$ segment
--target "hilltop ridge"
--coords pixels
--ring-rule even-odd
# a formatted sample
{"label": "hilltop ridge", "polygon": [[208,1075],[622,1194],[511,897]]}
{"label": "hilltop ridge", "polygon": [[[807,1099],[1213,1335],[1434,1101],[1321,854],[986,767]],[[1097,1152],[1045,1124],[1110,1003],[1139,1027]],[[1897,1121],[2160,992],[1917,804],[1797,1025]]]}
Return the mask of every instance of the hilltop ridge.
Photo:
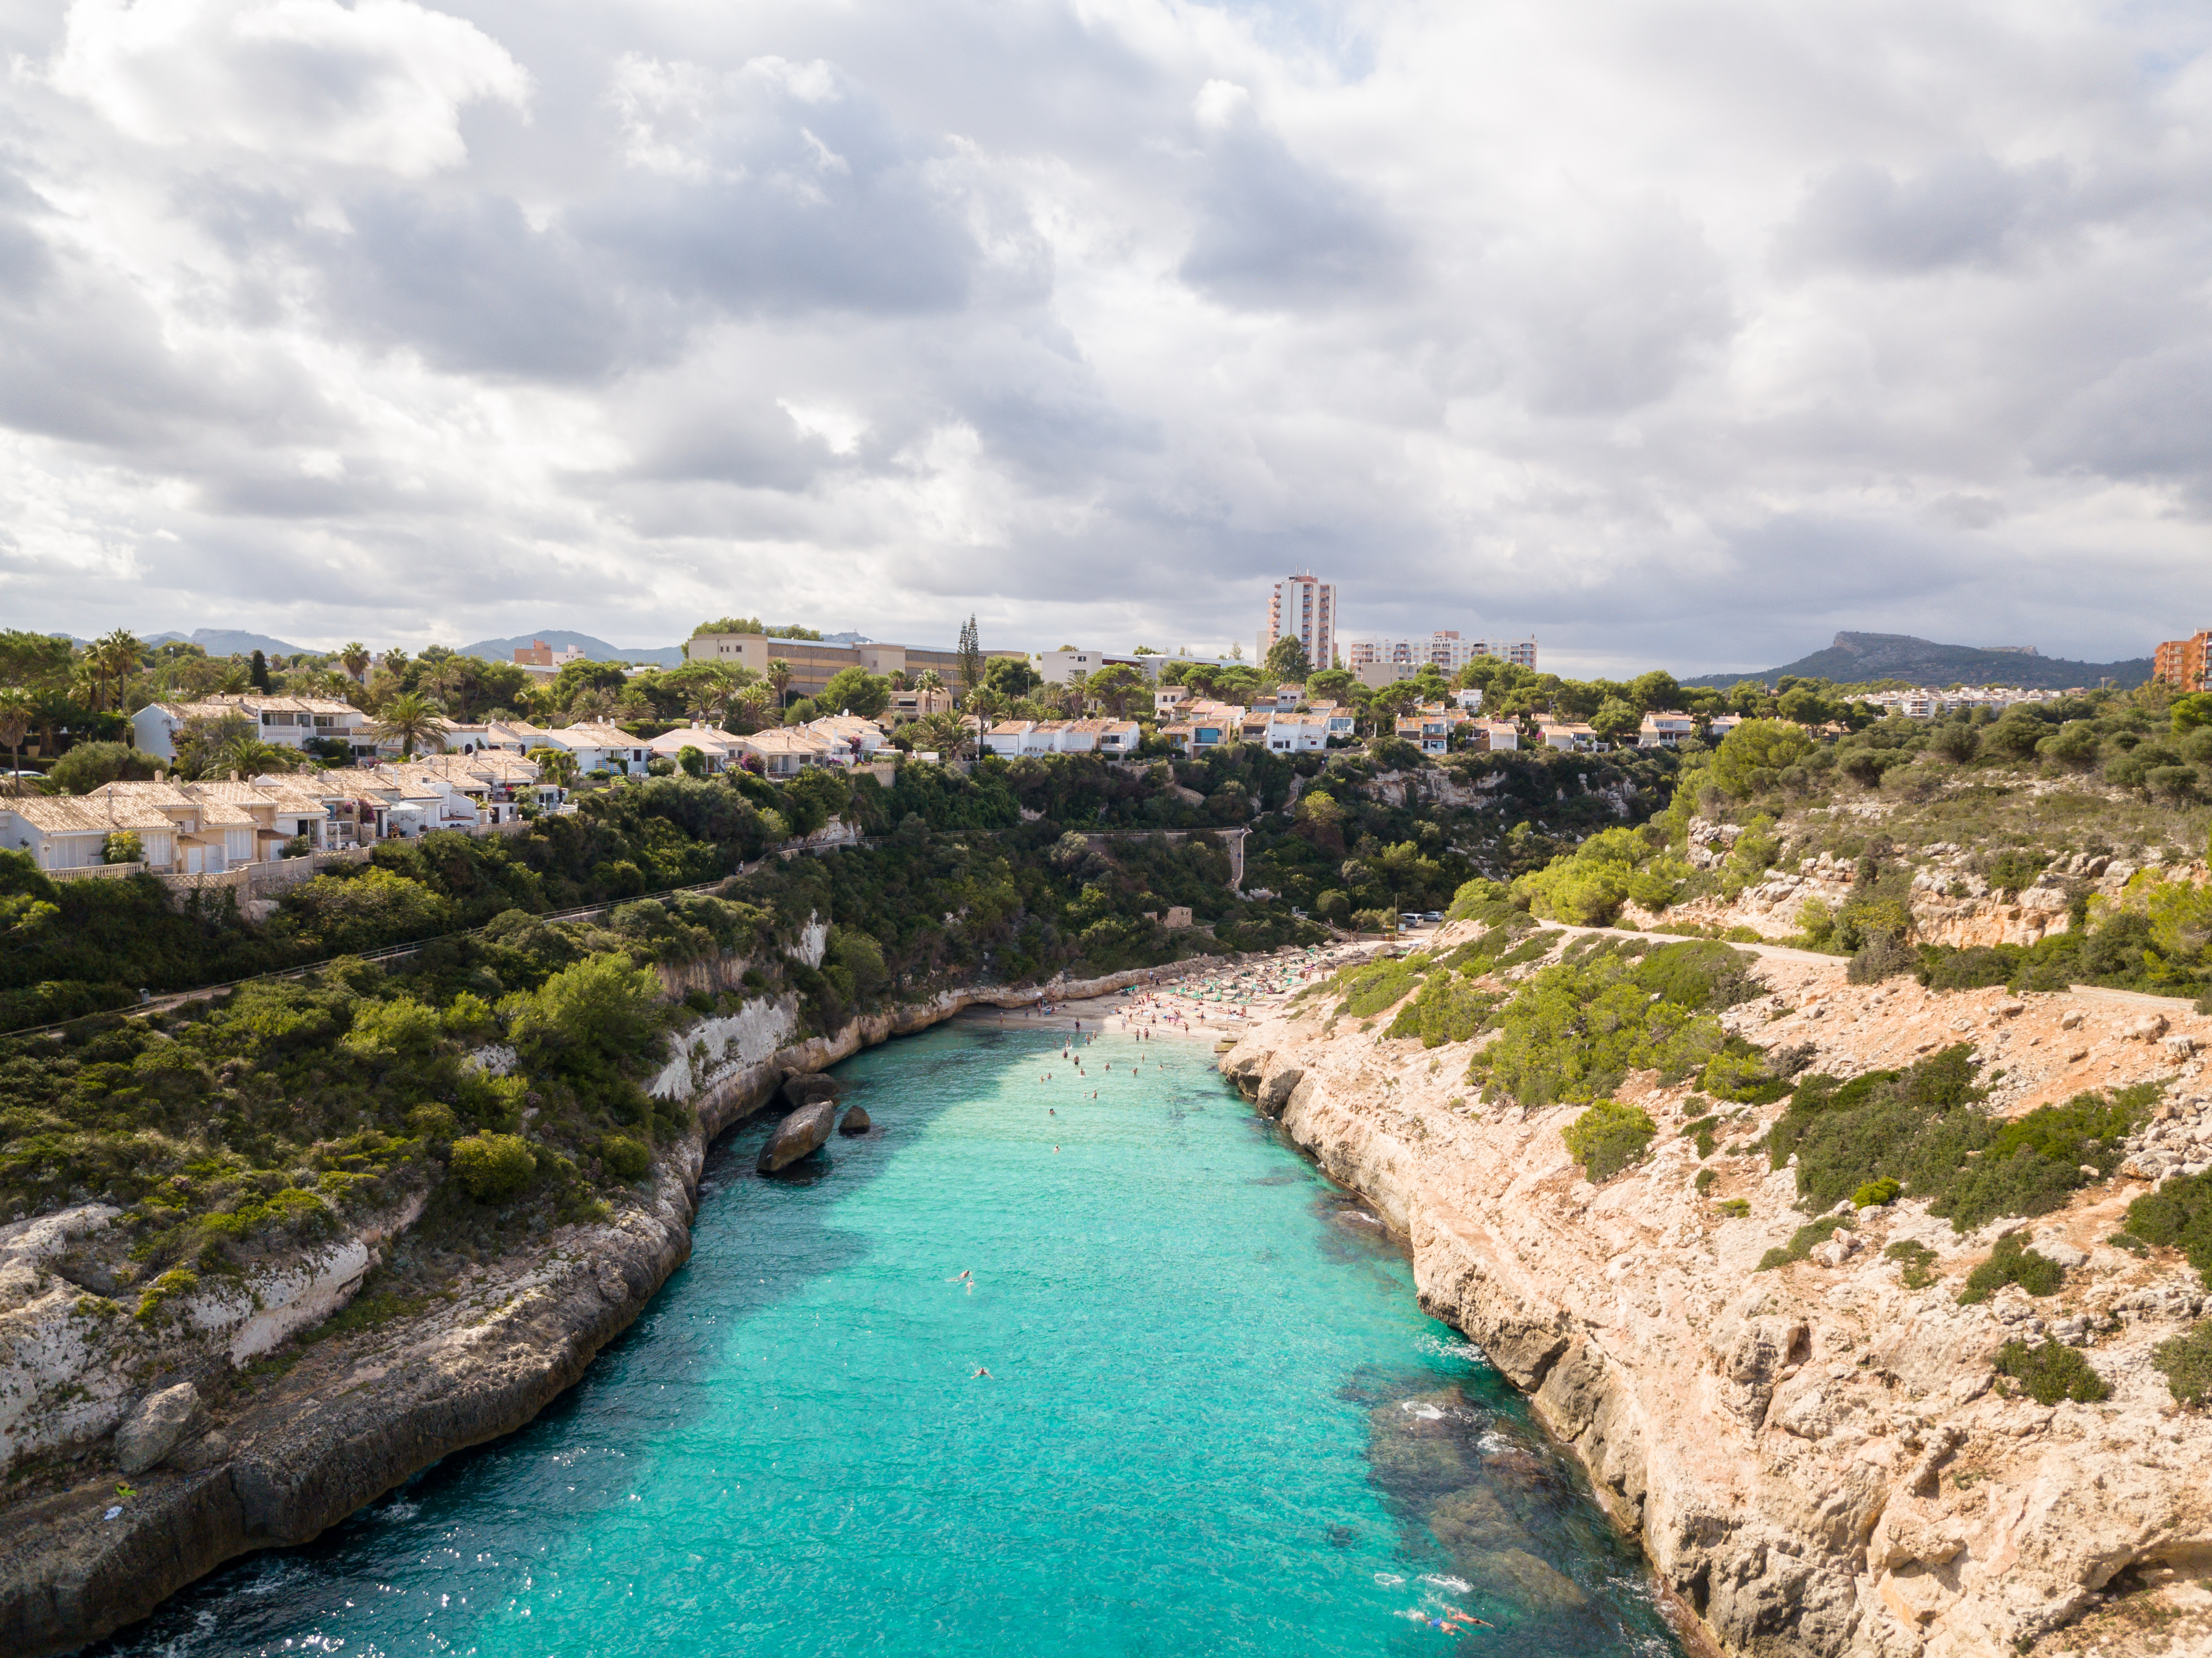
{"label": "hilltop ridge", "polygon": [[1771,683],[1784,675],[1850,684],[1890,678],[1930,684],[1999,683],[2029,689],[2060,689],[2095,686],[2107,679],[2122,688],[2148,682],[2153,664],[2148,657],[2101,664],[2042,656],[2032,647],[1983,647],[1942,644],[1908,635],[1838,631],[1829,647],[1777,668],[1745,673],[1720,673],[1681,680],[1685,686],[1726,689],[1746,678]]}

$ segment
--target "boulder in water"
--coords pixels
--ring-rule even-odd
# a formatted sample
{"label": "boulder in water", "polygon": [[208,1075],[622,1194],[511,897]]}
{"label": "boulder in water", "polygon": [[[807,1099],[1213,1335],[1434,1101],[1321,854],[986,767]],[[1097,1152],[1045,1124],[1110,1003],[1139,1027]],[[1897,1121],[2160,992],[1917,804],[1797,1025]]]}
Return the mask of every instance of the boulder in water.
{"label": "boulder in water", "polygon": [[800,1107],[784,1119],[763,1149],[756,1167],[760,1173],[774,1173],[815,1152],[827,1141],[835,1121],[836,1110],[834,1099],[823,1099]]}
{"label": "boulder in water", "polygon": [[794,1073],[786,1078],[781,1088],[782,1097],[789,1106],[798,1108],[824,1100],[834,1100],[840,1091],[837,1083],[829,1076],[820,1073]]}
{"label": "boulder in water", "polygon": [[863,1107],[854,1105],[847,1110],[839,1126],[839,1133],[851,1138],[866,1133],[872,1127],[872,1121]]}

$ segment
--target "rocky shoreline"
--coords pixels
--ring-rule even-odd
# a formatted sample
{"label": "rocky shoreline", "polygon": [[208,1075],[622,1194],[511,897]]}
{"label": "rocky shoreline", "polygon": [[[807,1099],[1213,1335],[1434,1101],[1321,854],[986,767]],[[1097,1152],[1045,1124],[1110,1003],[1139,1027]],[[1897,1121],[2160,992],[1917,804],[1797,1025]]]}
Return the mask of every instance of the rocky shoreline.
{"label": "rocky shoreline", "polygon": [[[655,1159],[649,1196],[600,1224],[562,1227],[472,1274],[450,1297],[385,1324],[315,1344],[288,1370],[213,1417],[201,1416],[168,1460],[135,1478],[129,1500],[118,1503],[114,1468],[87,1469],[62,1489],[0,1507],[0,1650],[17,1658],[72,1650],[143,1617],[175,1591],[244,1553],[307,1542],[447,1455],[514,1432],[580,1378],[596,1354],[631,1324],[690,1252],[690,1230],[708,1147],[774,1100],[786,1077],[823,1071],[866,1048],[924,1029],[975,1006],[1027,1006],[1039,988],[964,988],[852,1020],[834,1035],[775,1043],[773,1021],[715,1035],[701,1026],[672,1046],[686,1059],[668,1083],[696,1105],[696,1129]],[[1158,973],[1202,969],[1206,957],[1163,969],[1139,969],[1044,987],[1056,999],[1109,995]],[[359,1269],[319,1316],[342,1307],[361,1283]]]}
{"label": "rocky shoreline", "polygon": [[[2037,1248],[2069,1265],[2064,1291],[2040,1301],[2010,1285],[1977,1306],[1957,1299],[1965,1273],[2016,1220],[1960,1236],[1910,1199],[1873,1210],[1795,1265],[1759,1271],[1763,1255],[1803,1226],[1790,1169],[1772,1169],[1751,1141],[1781,1108],[1748,1114],[1710,1161],[1683,1133],[1686,1093],[1644,1072],[1619,1090],[1659,1125],[1644,1163],[1600,1186],[1587,1181],[1560,1137],[1579,1111],[1468,1103],[1468,1043],[1434,1048],[1381,1035],[1390,1014],[1336,1029],[1325,1007],[1290,1008],[1255,1026],[1219,1063],[1246,1096],[1408,1242],[1424,1307],[1473,1339],[1519,1388],[1647,1555],[1700,1643],[1753,1658],[2008,1658],[2212,1650],[2212,1419],[2175,1405],[2148,1355],[2206,1305],[2197,1275],[2167,1251],[2148,1260],[2109,1245],[2131,1199],[2212,1153],[2212,1108],[2193,1048],[2212,1044],[2212,1022],[2168,1001],[2177,1034],[2130,995],[1923,992],[1917,986],[1847,986],[1840,960],[1774,950],[1759,966],[1769,995],[1730,1012],[1730,1026],[1761,1042],[1808,1042],[1836,1075],[1905,1063],[1938,1042],[1966,1042],[2009,1068],[1993,1107],[2008,1115],[2094,1087],[2166,1081],[2166,1103],[2140,1133],[2121,1175],[2030,1224]],[[2081,1348],[2113,1388],[2102,1403],[2041,1406],[1997,1382],[1990,1357],[2008,1337],[2045,1337]],[[1900,1242],[1927,1251],[1918,1282],[1884,1246]],[[1475,934],[1472,926],[1445,929],[1439,950]]]}

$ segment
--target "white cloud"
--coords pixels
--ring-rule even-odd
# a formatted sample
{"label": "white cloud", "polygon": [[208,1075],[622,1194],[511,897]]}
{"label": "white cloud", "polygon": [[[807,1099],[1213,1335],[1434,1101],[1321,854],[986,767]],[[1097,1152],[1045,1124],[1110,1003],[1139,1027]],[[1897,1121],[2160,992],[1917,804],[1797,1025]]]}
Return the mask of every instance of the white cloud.
{"label": "white cloud", "polygon": [[412,179],[461,164],[466,153],[458,122],[463,106],[486,99],[524,108],[530,79],[501,46],[467,21],[402,0],[73,0],[49,77],[57,88],[86,100],[123,134],[167,147],[207,142],[276,157],[375,168]]}
{"label": "white cloud", "polygon": [[1469,8],[1408,0],[1210,6],[1173,0],[757,0],[576,11],[495,0],[28,0],[0,14],[0,55],[26,64],[0,117],[0,598],[11,616],[77,631],[247,623],[290,638],[471,638],[566,624],[645,643],[734,604],[940,643],[974,610],[994,642],[1249,641],[1267,579],[1307,562],[1340,579],[1349,627],[1536,629],[1556,660],[1698,670],[1771,665],[1847,627],[2034,642],[2053,654],[2130,656],[2212,602],[2203,250],[2212,216],[2212,27],[2185,9],[2083,7],[2075,0],[1814,0],[1778,10],[1709,0]]}

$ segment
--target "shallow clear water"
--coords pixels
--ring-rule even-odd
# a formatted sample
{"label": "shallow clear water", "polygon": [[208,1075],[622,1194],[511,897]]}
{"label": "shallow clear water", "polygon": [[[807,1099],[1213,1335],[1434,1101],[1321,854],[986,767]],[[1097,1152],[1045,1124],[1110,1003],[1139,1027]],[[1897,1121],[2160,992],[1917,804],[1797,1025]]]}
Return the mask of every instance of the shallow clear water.
{"label": "shallow clear water", "polygon": [[[710,1159],[691,1261],[575,1389],[521,1433],[444,1463],[310,1547],[246,1560],[183,1594],[103,1652],[569,1655],[1399,1654],[1455,1649],[1549,1657],[1679,1651],[1648,1599],[1645,1573],[1477,1352],[1416,1308],[1409,1269],[1374,1224],[1247,1109],[1194,1045],[1106,1035],[1083,1050],[1080,1079],[1046,1032],[958,1023],[870,1051],[838,1072],[878,1127],[795,1181],[750,1172],[766,1123],[740,1128]],[[1437,1625],[1451,1607],[1496,1626]]]}

